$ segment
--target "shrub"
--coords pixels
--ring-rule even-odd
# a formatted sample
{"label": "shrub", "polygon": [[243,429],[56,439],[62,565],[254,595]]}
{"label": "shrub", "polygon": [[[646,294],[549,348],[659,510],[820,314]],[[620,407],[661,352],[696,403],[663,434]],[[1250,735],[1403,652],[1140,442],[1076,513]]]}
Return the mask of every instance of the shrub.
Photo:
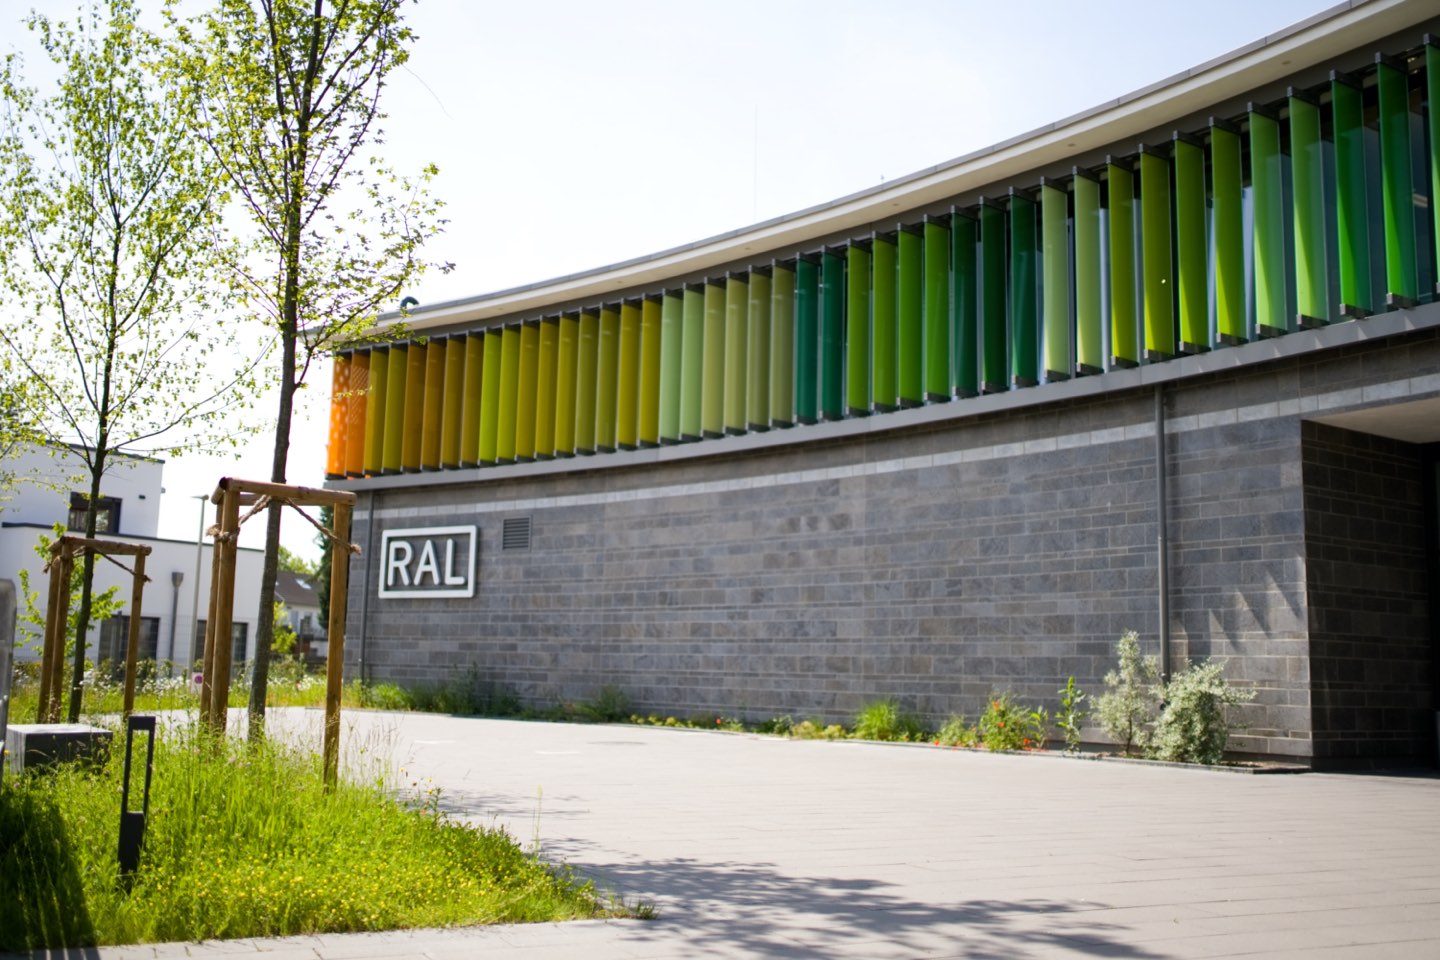
{"label": "shrub", "polygon": [[602,687],[595,698],[579,706],[577,711],[580,717],[588,722],[601,723],[621,722],[627,719],[631,712],[631,702],[629,697],[617,687],[607,685]]}
{"label": "shrub", "polygon": [[1159,683],[1158,663],[1155,657],[1141,657],[1138,633],[1129,630],[1118,641],[1116,649],[1118,664],[1117,669],[1108,672],[1103,680],[1107,691],[1096,699],[1096,715],[1109,735],[1121,746],[1127,757],[1136,746],[1146,750],[1149,740],[1148,725],[1154,721]]}
{"label": "shrub", "polygon": [[791,736],[798,739],[813,739],[836,740],[846,738],[847,733],[843,727],[837,724],[823,725],[821,721],[811,719],[807,719],[794,726],[791,731]]}
{"label": "shrub", "polygon": [[1061,706],[1061,710],[1057,713],[1056,722],[1064,737],[1067,753],[1079,753],[1081,739],[1081,722],[1087,714],[1080,709],[1080,705],[1088,696],[1080,689],[1073,675],[1068,677],[1066,686],[1059,690]]}
{"label": "shrub", "polygon": [[963,716],[957,715],[951,715],[935,735],[934,742],[938,745],[957,747],[972,747],[976,745],[977,735],[975,728],[967,724]]}
{"label": "shrub", "polygon": [[350,684],[355,699],[361,707],[383,710],[408,710],[416,708],[409,692],[394,683],[384,682],[363,683],[357,680]]}
{"label": "shrub", "polygon": [[787,714],[777,716],[756,725],[756,732],[764,734],[781,735],[789,735],[795,725],[792,717]]}
{"label": "shrub", "polygon": [[854,724],[854,734],[855,738],[884,741],[920,741],[926,739],[926,732],[917,716],[901,708],[894,698],[887,698],[866,704],[856,717]]}
{"label": "shrub", "polygon": [[1156,726],[1149,754],[1160,760],[1214,764],[1221,762],[1232,727],[1225,717],[1225,707],[1245,703],[1253,699],[1255,693],[1229,687],[1218,663],[1208,660],[1200,664],[1187,667],[1164,688],[1165,702]]}
{"label": "shrub", "polygon": [[411,695],[413,707],[418,710],[469,716],[513,716],[522,712],[518,696],[508,687],[485,678],[476,666],[471,665],[461,673],[435,686],[415,690]]}
{"label": "shrub", "polygon": [[1015,751],[1025,749],[1043,749],[1048,725],[1048,716],[1042,708],[1026,709],[1016,704],[1010,692],[995,694],[977,724],[977,739],[989,751]]}

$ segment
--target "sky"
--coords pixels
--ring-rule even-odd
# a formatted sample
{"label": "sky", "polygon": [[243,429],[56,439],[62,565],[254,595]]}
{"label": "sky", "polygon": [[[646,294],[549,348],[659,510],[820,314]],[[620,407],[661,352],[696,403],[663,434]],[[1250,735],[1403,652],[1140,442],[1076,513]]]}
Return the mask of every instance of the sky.
{"label": "sky", "polygon": [[[394,73],[382,99],[386,142],[376,148],[401,174],[438,164],[433,193],[446,203],[447,231],[426,248],[431,260],[456,264],[448,276],[433,271],[406,292],[424,305],[459,299],[603,266],[710,237],[872,187],[1049,124],[1155,83],[1334,6],[1327,0],[1091,0],[1083,5],[1055,0],[900,0],[887,4],[849,0],[733,0],[708,4],[670,0],[524,0],[420,0],[406,15],[418,35],[408,65]],[[271,453],[266,432],[234,459],[189,456],[167,463],[160,535],[192,540],[198,522],[196,494],[211,492],[220,476],[267,479]],[[327,367],[313,370],[295,420],[289,482],[322,485],[330,377]],[[318,556],[311,528],[296,517],[285,522],[282,543],[303,555]],[[75,3],[45,0],[36,7],[62,17]],[[242,545],[264,545],[259,519],[242,536]],[[0,0],[0,11],[19,13],[32,5]],[[274,402],[264,402],[252,415],[270,418]]]}

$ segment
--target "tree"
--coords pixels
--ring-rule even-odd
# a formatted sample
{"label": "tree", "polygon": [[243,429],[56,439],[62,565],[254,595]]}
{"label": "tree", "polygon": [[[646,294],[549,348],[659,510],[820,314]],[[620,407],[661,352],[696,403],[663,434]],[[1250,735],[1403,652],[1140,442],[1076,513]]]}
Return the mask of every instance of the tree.
{"label": "tree", "polygon": [[[16,377],[14,360],[7,354],[0,353],[0,502],[8,500],[16,482],[16,476],[10,466],[13,456],[29,437],[27,406],[25,402],[26,381]],[[0,258],[5,256],[4,250],[0,250]]]}
{"label": "tree", "polygon": [[276,601],[273,614],[275,625],[271,653],[283,657],[290,657],[294,652],[298,638],[295,630],[291,628],[289,620],[289,612],[282,601]]}
{"label": "tree", "polygon": [[[380,99],[389,73],[406,62],[413,35],[400,16],[406,0],[217,0],[215,9],[184,29],[186,71],[204,84],[206,96],[200,129],[253,227],[253,242],[246,255],[231,262],[233,287],[245,305],[277,329],[280,354],[271,482],[285,483],[295,396],[315,362],[336,346],[362,338],[373,329],[382,304],[394,302],[405,285],[422,272],[421,245],[444,225],[426,186],[436,170],[428,167],[415,182],[400,177],[366,152],[382,143]],[[281,509],[272,505],[268,515],[249,709],[252,737],[263,733]]]}
{"label": "tree", "polygon": [[282,545],[278,548],[278,569],[287,571],[303,577],[311,578],[315,576],[317,565],[294,553]]}
{"label": "tree", "polygon": [[[47,611],[42,605],[39,589],[44,583],[32,587],[28,569],[22,567],[18,571],[18,591],[24,609],[18,613],[17,621],[30,629],[20,628],[29,640],[17,640],[38,655],[43,652],[43,640],[46,627]],[[112,586],[92,596],[91,617],[100,623],[123,610],[123,604],[117,599],[118,587]],[[34,550],[42,564],[50,562],[50,546],[66,532],[63,525],[57,524],[52,528],[53,538],[42,534],[38,537]],[[79,610],[72,608],[67,612],[66,647],[68,651],[76,636]],[[68,586],[72,596],[81,586],[83,569],[72,569]]]}
{"label": "tree", "polygon": [[[196,88],[163,71],[159,39],[138,26],[134,0],[109,0],[103,10],[93,5],[72,24],[33,14],[24,21],[61,75],[52,94],[42,98],[23,82],[21,57],[11,53],[0,66],[0,273],[13,313],[0,320],[0,344],[30,389],[24,401],[30,422],[51,444],[72,443],[88,477],[85,537],[95,537],[104,481],[119,451],[144,447],[173,454],[225,431],[217,416],[247,394],[253,361],[216,378],[238,354],[234,330],[211,314],[210,260],[221,244],[213,161],[188,131],[197,102]],[[84,658],[92,605],[93,555],[85,556],[67,717],[79,720]]]}

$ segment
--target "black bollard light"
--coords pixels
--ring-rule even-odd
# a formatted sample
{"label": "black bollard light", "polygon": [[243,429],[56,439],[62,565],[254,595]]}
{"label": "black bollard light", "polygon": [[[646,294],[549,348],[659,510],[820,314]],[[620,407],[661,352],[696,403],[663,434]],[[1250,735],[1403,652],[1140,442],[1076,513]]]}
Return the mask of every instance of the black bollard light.
{"label": "black bollard light", "polygon": [[[127,729],[119,836],[118,858],[121,876],[130,877],[138,868],[147,819],[155,743],[156,721],[155,716],[130,715],[127,719]],[[129,804],[131,777],[133,742],[137,731],[148,732],[143,789],[139,811],[132,811]]]}

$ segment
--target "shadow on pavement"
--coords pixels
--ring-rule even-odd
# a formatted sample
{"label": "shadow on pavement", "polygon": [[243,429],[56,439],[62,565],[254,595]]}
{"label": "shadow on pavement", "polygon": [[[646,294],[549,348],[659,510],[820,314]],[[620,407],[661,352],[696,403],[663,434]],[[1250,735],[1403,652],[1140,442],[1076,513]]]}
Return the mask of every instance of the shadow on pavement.
{"label": "shadow on pavement", "polygon": [[960,900],[944,905],[915,901],[886,891],[891,885],[879,881],[785,876],[764,863],[710,863],[677,859],[641,864],[584,864],[579,870],[634,905],[636,895],[658,901],[659,919],[653,924],[639,924],[627,930],[627,940],[672,940],[678,924],[697,955],[716,953],[762,958],[826,957],[839,954],[877,958],[925,955],[1007,959],[1061,950],[1077,956],[1151,958],[1161,955],[1125,942],[1134,936],[1126,927],[1097,919],[1100,905],[1076,901],[1034,900]]}

